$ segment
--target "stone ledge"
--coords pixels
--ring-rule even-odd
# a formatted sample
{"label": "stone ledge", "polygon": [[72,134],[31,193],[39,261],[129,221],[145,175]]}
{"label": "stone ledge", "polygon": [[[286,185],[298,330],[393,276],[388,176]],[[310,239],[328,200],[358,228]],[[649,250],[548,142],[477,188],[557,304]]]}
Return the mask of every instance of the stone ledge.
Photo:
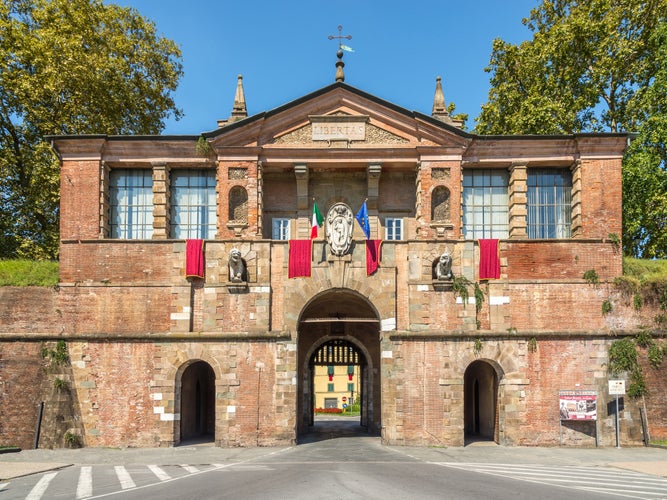
{"label": "stone ledge", "polygon": [[248,332],[203,332],[151,333],[82,333],[72,334],[50,333],[46,332],[29,334],[0,333],[0,342],[28,342],[62,340],[75,342],[86,341],[136,341],[145,342],[156,341],[160,342],[177,341],[232,341],[236,340],[279,341],[291,340],[291,333],[287,331],[267,332],[246,331]]}

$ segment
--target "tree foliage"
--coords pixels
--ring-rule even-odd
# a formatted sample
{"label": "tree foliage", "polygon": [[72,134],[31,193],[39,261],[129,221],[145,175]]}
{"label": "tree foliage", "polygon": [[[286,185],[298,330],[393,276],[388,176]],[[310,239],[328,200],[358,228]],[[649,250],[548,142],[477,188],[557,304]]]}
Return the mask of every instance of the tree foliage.
{"label": "tree foliage", "polygon": [[496,39],[487,71],[492,75],[489,98],[477,120],[475,132],[486,134],[563,134],[583,132],[637,132],[637,138],[628,151],[624,163],[624,250],[629,254],[645,257],[667,257],[667,188],[665,139],[667,135],[666,93],[667,87],[667,0],[543,0],[523,22],[533,34],[532,39],[517,45]]}
{"label": "tree foliage", "polygon": [[0,4],[0,257],[56,258],[58,249],[59,166],[44,138],[49,135],[88,134],[157,134],[163,129],[164,120],[172,115],[179,119],[181,113],[175,106],[172,95],[182,74],[181,52],[173,42],[158,35],[154,23],[144,18],[134,9],[105,4],[100,0],[3,0]]}

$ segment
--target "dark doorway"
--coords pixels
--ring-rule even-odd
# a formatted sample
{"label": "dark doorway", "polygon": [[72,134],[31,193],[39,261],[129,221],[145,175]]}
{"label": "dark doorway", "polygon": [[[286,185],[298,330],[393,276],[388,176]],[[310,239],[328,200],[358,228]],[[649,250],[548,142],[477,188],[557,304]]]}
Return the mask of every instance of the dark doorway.
{"label": "dark doorway", "polygon": [[188,366],[183,373],[181,380],[181,409],[180,432],[181,444],[185,441],[213,441],[215,436],[215,375],[210,365],[202,361],[197,361]]}
{"label": "dark doorway", "polygon": [[464,429],[466,442],[482,440],[483,441],[497,441],[497,410],[498,376],[492,365],[487,362],[479,360],[470,364],[464,373]]}

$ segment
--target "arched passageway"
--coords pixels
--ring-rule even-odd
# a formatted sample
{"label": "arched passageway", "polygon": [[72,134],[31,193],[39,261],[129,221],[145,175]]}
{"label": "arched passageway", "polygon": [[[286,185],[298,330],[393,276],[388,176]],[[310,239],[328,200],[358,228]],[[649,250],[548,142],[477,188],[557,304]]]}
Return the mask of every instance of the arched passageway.
{"label": "arched passageway", "polygon": [[497,431],[498,413],[497,409],[498,391],[498,374],[491,364],[482,360],[478,360],[471,363],[467,368],[464,375],[464,424],[465,438],[467,442],[479,440],[498,441]]}
{"label": "arched passageway", "polygon": [[201,441],[213,441],[215,436],[215,373],[209,364],[203,361],[196,361],[187,367],[182,374],[180,388],[180,399],[181,403],[180,414],[180,441],[196,440]]}
{"label": "arched passageway", "polygon": [[[298,342],[298,359],[297,438],[302,443],[308,434],[313,432],[332,437],[365,431],[373,435],[379,434],[381,427],[381,407],[379,320],[377,314],[366,298],[351,290],[337,289],[322,293],[304,307],[299,323]],[[359,414],[346,419],[343,413],[340,418],[315,418],[315,407],[322,405],[326,399],[325,406],[341,408],[345,406],[359,408]],[[328,375],[332,378],[324,389],[319,382],[316,388],[316,373]],[[322,390],[330,390],[331,397],[322,399],[321,394]],[[334,374],[342,374],[342,378],[334,378]]]}

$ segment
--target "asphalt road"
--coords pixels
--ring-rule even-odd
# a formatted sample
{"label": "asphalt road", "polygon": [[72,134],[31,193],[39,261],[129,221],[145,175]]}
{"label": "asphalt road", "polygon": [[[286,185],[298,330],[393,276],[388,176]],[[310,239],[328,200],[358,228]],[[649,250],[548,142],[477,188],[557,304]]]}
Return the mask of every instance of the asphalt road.
{"label": "asphalt road", "polygon": [[[621,498],[667,499],[667,478],[604,465],[599,456],[616,454],[616,450],[525,450],[488,446],[462,449],[383,447],[378,438],[355,435],[328,439],[318,435],[309,442],[295,446],[275,449],[223,450],[215,448],[172,449],[126,452],[80,450],[91,461],[13,479],[0,485],[0,500],[19,499],[56,499],[94,498],[158,500],[171,499],[384,499],[547,499],[561,500]],[[641,456],[645,450],[630,450],[632,456]],[[188,459],[190,463],[181,463],[178,459]]]}

